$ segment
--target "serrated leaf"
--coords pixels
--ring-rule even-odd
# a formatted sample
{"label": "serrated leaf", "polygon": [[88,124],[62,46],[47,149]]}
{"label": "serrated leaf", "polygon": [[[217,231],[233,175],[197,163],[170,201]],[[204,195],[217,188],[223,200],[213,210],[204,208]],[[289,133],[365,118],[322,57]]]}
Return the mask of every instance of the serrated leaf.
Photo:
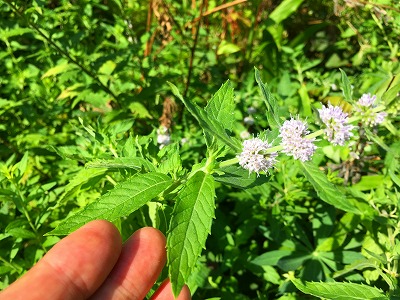
{"label": "serrated leaf", "polygon": [[[234,91],[231,85],[230,81],[227,81],[213,96],[208,103],[204,110],[209,116],[219,122],[224,129],[231,130],[233,125],[234,119],[233,115],[235,106],[234,101]],[[207,131],[205,131],[206,141],[209,149],[215,146],[214,152],[218,152],[218,151],[223,145],[220,141],[214,145],[213,144],[214,136]]]}
{"label": "serrated leaf", "polygon": [[148,171],[152,172],[156,170],[155,166],[146,160],[140,157],[119,157],[121,158],[116,158],[108,160],[97,160],[90,162],[85,165],[86,168],[102,168],[106,169],[111,170],[130,169],[139,170],[144,166]]}
{"label": "serrated leaf", "polygon": [[175,178],[177,177],[177,173],[181,170],[182,170],[182,163],[181,158],[179,152],[179,145],[178,143],[174,143],[162,148],[158,154],[161,159],[162,157],[162,161],[158,167],[158,171],[165,174],[171,174],[172,177]]}
{"label": "serrated leaf", "polygon": [[266,104],[267,108],[266,116],[267,116],[268,123],[271,128],[272,129],[281,127],[280,126],[280,120],[278,114],[279,107],[278,106],[276,100],[271,93],[267,85],[263,83],[260,76],[260,72],[255,67],[255,78],[258,85],[261,91],[261,93],[263,97],[264,103]]}
{"label": "serrated leaf", "polygon": [[390,300],[380,289],[364,285],[352,283],[330,282],[306,282],[302,283],[299,279],[292,278],[291,281],[298,289],[304,293],[319,297],[326,299],[339,300],[363,300],[367,299],[382,300]]}
{"label": "serrated leaf", "polygon": [[116,185],[113,189],[101,197],[96,201],[88,205],[83,209],[60,223],[58,227],[49,233],[53,235],[62,235],[69,234],[83,225],[93,220],[102,219],[113,222],[122,217],[127,216],[151,200],[168,187],[173,182],[168,176],[158,173],[147,173],[132,177],[125,181]]}
{"label": "serrated leaf", "polygon": [[233,166],[227,166],[218,170],[223,172],[223,174],[214,176],[215,180],[219,182],[222,182],[228,185],[240,188],[249,188],[261,185],[269,181],[269,178],[266,176],[258,176],[254,173],[249,174],[249,172],[241,167]]}
{"label": "serrated leaf", "polygon": [[339,69],[341,73],[342,87],[343,93],[345,100],[351,104],[353,103],[352,94],[352,88],[349,80],[345,72],[341,69]]}
{"label": "serrated leaf", "polygon": [[304,174],[313,186],[321,200],[339,209],[356,214],[361,214],[361,212],[354,206],[349,201],[342,192],[338,189],[330,182],[328,180],[325,174],[319,170],[317,166],[310,162],[301,162],[301,168]]}
{"label": "serrated leaf", "polygon": [[215,205],[214,200],[215,195],[214,180],[212,176],[203,172],[199,171],[188,180],[183,188],[180,192],[173,211],[170,227],[167,239],[167,252],[170,278],[174,295],[177,296],[193,271],[197,260],[201,253],[211,229],[212,220],[214,216]]}
{"label": "serrated leaf", "polygon": [[[227,135],[225,129],[220,122],[216,120],[211,116],[208,115],[206,111],[202,109],[195,104],[189,101],[186,101],[182,96],[176,86],[169,82],[168,82],[174,95],[180,99],[184,104],[188,110],[196,119],[199,123],[202,129],[211,135],[216,137],[224,143],[232,148],[235,152],[239,152],[241,149],[241,144],[236,140]],[[210,144],[207,145],[210,146]]]}
{"label": "serrated leaf", "polygon": [[216,92],[210,100],[205,108],[206,113],[208,114],[216,120],[220,122],[225,129],[231,130],[233,125],[234,118],[233,117],[233,113],[235,108],[234,99],[234,90],[229,80],[224,84],[222,85],[220,89]]}

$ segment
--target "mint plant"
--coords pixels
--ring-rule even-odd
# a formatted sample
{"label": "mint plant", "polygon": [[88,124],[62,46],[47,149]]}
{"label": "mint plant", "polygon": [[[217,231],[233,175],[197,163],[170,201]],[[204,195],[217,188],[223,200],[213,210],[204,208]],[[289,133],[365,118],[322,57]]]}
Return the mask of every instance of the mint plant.
{"label": "mint plant", "polygon": [[[321,200],[344,212],[366,217],[368,215],[358,199],[349,200],[342,191],[332,183],[313,161],[319,137],[324,137],[334,145],[344,145],[352,138],[356,138],[353,132],[356,126],[349,122],[365,121],[366,114],[360,114],[359,106],[367,107],[371,110],[366,121],[369,126],[380,124],[386,116],[379,112],[374,112],[373,104],[376,99],[365,95],[355,104],[356,112],[350,119],[340,106],[329,104],[317,110],[324,128],[311,133],[307,122],[294,116],[282,123],[283,118],[267,85],[261,81],[259,71],[255,69],[255,76],[267,108],[266,117],[270,123],[270,128],[242,142],[231,134],[234,123],[232,116],[235,108],[234,91],[230,82],[226,82],[212,97],[205,108],[183,98],[175,86],[170,84],[172,91],[176,97],[180,99],[202,128],[207,150],[205,158],[190,169],[183,169],[177,142],[169,145],[160,136],[166,135],[166,131],[157,130],[157,143],[161,151],[168,155],[160,162],[155,164],[145,155],[121,157],[116,153],[114,159],[98,160],[87,163],[85,167],[108,171],[134,170],[134,174],[123,179],[105,194],[76,213],[61,222],[49,235],[66,235],[93,219],[105,219],[115,223],[128,216],[150,202],[158,203],[163,206],[173,203],[167,234],[168,268],[174,294],[178,295],[183,285],[189,282],[210,233],[213,219],[215,215],[216,182],[241,186],[262,184],[266,181],[257,181],[260,176],[272,176],[282,155],[297,161],[305,177],[311,184]],[[340,295],[341,299],[347,297],[351,285],[354,296],[360,299],[372,293],[384,299],[388,299],[381,290],[354,284],[329,283],[330,295]],[[303,283],[291,275],[290,280],[303,292],[326,297],[328,293],[319,293],[320,286],[324,289],[324,284]],[[397,281],[396,277],[392,277],[393,285]]]}

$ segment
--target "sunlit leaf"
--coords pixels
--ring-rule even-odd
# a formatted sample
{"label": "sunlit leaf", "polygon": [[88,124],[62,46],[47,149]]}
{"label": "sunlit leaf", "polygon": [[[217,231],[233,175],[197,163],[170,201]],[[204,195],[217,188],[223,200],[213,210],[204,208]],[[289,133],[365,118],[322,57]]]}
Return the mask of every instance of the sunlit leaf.
{"label": "sunlit leaf", "polygon": [[310,162],[302,162],[301,165],[303,172],[306,177],[311,183],[316,191],[321,200],[325,201],[327,203],[345,211],[350,212],[357,214],[362,214],[348,199],[346,199],[345,195],[330,182],[328,180],[325,174],[314,164]]}
{"label": "sunlit leaf", "polygon": [[167,250],[170,280],[172,284],[173,293],[177,296],[193,271],[197,260],[205,246],[206,239],[211,229],[211,225],[215,207],[214,200],[215,194],[213,177],[210,175],[198,170],[186,183],[184,187],[180,192],[174,208],[167,240]]}
{"label": "sunlit leaf", "polygon": [[303,282],[298,279],[291,279],[292,282],[301,292],[326,299],[339,300],[363,300],[367,299],[382,300],[390,300],[380,289],[373,287],[365,285],[353,283],[325,282]]}
{"label": "sunlit leaf", "polygon": [[154,198],[171,184],[172,180],[166,175],[158,173],[147,173],[135,176],[118,184],[110,191],[97,200],[88,205],[83,209],[60,223],[57,228],[48,233],[54,235],[65,235],[70,233],[92,220],[101,219],[107,220],[112,222],[122,217],[127,216]]}

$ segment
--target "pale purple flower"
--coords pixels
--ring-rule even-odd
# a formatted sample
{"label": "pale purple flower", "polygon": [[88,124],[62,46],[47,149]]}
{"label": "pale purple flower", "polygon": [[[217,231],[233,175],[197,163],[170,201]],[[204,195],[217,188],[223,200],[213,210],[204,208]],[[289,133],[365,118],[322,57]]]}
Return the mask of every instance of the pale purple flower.
{"label": "pale purple flower", "polygon": [[358,100],[357,104],[361,106],[368,107],[373,107],[373,105],[376,100],[376,95],[372,95],[369,93],[367,94],[363,94],[359,100]]}
{"label": "pale purple flower", "polygon": [[171,143],[171,137],[168,130],[169,129],[164,126],[161,126],[157,131],[157,142],[160,146],[159,145],[160,149],[167,145]]}
{"label": "pale purple flower", "polygon": [[320,117],[322,121],[326,126],[324,132],[328,141],[335,145],[344,145],[345,141],[347,141],[352,135],[351,131],[355,126],[348,125],[348,114],[343,111],[341,107],[337,106],[332,106],[329,102],[327,107],[323,106],[322,108],[318,110]]}
{"label": "pale purple flower", "polygon": [[364,125],[372,127],[376,125],[381,124],[385,119],[388,113],[384,112],[376,112],[372,110],[377,106],[377,99],[376,95],[372,95],[368,93],[369,94],[363,94],[361,97],[353,107],[356,115],[361,116],[361,121]]}
{"label": "pale purple flower", "polygon": [[277,152],[267,153],[265,152],[272,146],[267,141],[263,141],[259,138],[254,138],[243,141],[243,148],[242,152],[238,156],[240,166],[246,169],[250,172],[255,172],[258,174],[262,171],[266,172],[273,167],[276,162]]}
{"label": "pale purple flower", "polygon": [[374,123],[374,125],[379,124],[381,124],[385,119],[387,115],[387,113],[385,112],[377,112],[375,116]]}
{"label": "pale purple flower", "polygon": [[279,135],[282,139],[283,152],[290,156],[291,156],[302,161],[306,161],[310,160],[312,156],[316,149],[316,147],[314,144],[315,138],[306,138],[306,135],[309,133],[307,123],[302,121],[298,119],[291,118],[290,120],[286,120],[283,124],[280,129],[280,135]]}

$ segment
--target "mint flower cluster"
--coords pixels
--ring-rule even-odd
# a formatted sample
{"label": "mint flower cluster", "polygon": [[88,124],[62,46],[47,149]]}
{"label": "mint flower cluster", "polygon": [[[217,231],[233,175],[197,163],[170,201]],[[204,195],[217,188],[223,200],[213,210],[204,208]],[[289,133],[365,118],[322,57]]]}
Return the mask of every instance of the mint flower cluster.
{"label": "mint flower cluster", "polygon": [[309,161],[316,149],[316,147],[314,144],[315,138],[309,138],[305,137],[309,134],[308,126],[306,122],[296,119],[291,118],[291,119],[285,121],[280,129],[280,133],[279,135],[282,139],[283,153],[287,153],[286,154],[302,161]]}
{"label": "mint flower cluster", "polygon": [[243,149],[240,155],[238,156],[239,160],[239,164],[250,172],[256,172],[257,174],[262,171],[266,172],[273,167],[276,162],[277,152],[268,153],[268,151],[271,147],[271,144],[258,138],[254,138],[243,141]]}
{"label": "mint flower cluster", "polygon": [[[299,117],[286,120],[279,129],[280,145],[274,147],[268,141],[264,141],[259,138],[252,138],[248,139],[243,142],[243,150],[237,157],[241,166],[251,172],[255,172],[258,174],[262,171],[267,172],[274,167],[279,151],[300,161],[307,161],[311,159],[317,148],[315,144],[316,137],[323,134],[328,141],[334,145],[343,146],[353,135],[352,131],[356,127],[348,123],[350,122],[348,114],[340,107],[329,104],[318,110],[319,115],[322,122],[322,129],[314,133],[310,133],[307,122],[299,119]],[[379,112],[379,107],[377,110],[376,97],[369,94],[365,94],[353,105],[354,115],[353,121],[358,119],[367,126],[373,126],[382,123],[387,115],[387,112]]]}
{"label": "mint flower cluster", "polygon": [[352,135],[351,130],[355,127],[351,125],[347,125],[348,121],[348,114],[344,112],[341,108],[337,106],[332,106],[329,102],[327,107],[323,106],[322,108],[318,110],[321,121],[325,124],[326,128],[324,132],[328,141],[335,145],[339,145],[343,146],[344,144]]}
{"label": "mint flower cluster", "polygon": [[380,124],[386,119],[387,113],[382,111],[378,113],[375,109],[377,106],[377,96],[369,94],[363,94],[362,96],[354,106],[355,115],[361,117],[361,122],[367,126],[372,127]]}

